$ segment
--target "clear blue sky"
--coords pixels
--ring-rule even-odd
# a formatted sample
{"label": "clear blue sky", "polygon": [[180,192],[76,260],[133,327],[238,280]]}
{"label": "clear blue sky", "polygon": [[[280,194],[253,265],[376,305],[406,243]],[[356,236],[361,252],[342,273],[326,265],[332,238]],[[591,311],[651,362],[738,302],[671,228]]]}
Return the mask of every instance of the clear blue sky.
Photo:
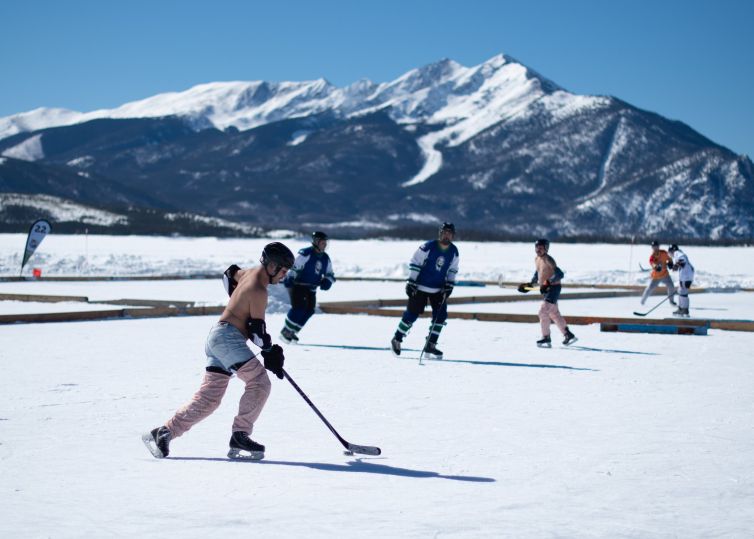
{"label": "clear blue sky", "polygon": [[0,117],[44,106],[85,111],[112,107],[162,92],[186,89],[198,83],[228,80],[305,80],[323,77],[339,87],[365,77],[379,83],[394,79],[405,71],[446,57],[473,66],[503,51],[576,94],[611,94],[637,106],[685,122],[709,138],[735,151],[754,157],[754,1],[744,0],[622,1],[536,0],[532,2],[497,0],[260,1],[130,0],[69,1],[1,0],[0,5]]}

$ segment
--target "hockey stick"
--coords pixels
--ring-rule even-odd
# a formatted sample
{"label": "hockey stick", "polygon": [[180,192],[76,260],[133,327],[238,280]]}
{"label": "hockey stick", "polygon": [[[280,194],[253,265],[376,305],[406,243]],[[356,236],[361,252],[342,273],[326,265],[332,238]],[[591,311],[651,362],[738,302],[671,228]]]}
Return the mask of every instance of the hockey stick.
{"label": "hockey stick", "polygon": [[423,360],[423,356],[429,343],[435,323],[437,316],[440,310],[446,302],[447,298],[447,294],[443,294],[443,300],[440,304],[437,310],[437,313],[432,317],[432,321],[430,327],[429,333],[425,341],[424,347],[423,347],[419,357],[419,365],[423,365],[422,360]]}
{"label": "hockey stick", "polygon": [[646,272],[651,270],[649,268],[645,268],[640,264],[642,263],[639,263],[639,267],[641,271]]}
{"label": "hockey stick", "polygon": [[381,455],[381,450],[377,447],[352,444],[345,440],[334,428],[317,408],[314,404],[295,382],[285,370],[283,369],[284,376],[324,423],[345,448],[352,453],[371,455]]}
{"label": "hockey stick", "polygon": [[645,316],[652,312],[669,299],[670,299],[670,296],[666,296],[665,298],[651,309],[648,311],[644,313],[640,313],[635,311],[634,312],[633,314],[639,316]]}

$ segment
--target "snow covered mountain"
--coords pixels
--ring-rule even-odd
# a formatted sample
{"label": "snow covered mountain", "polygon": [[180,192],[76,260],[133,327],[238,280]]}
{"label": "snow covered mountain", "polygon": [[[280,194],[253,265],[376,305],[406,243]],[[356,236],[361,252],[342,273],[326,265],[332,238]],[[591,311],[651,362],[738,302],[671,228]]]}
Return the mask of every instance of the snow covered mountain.
{"label": "snow covered mountain", "polygon": [[[230,219],[291,227],[319,224],[337,228],[388,230],[452,218],[464,229],[490,235],[550,234],[557,236],[607,237],[666,234],[686,238],[754,238],[752,162],[708,140],[685,125],[639,109],[615,98],[574,95],[509,57],[500,55],[471,68],[447,59],[410,71],[392,82],[376,84],[364,79],[342,89],[322,80],[299,82],[230,82],[203,84],[182,92],[161,94],[112,109],[84,113],[44,108],[0,119],[0,150],[6,164],[0,163],[0,191],[23,191],[18,160],[94,178],[86,189],[110,192],[99,201],[205,213]],[[45,176],[39,169],[33,191],[65,196],[65,189],[40,191]]]}

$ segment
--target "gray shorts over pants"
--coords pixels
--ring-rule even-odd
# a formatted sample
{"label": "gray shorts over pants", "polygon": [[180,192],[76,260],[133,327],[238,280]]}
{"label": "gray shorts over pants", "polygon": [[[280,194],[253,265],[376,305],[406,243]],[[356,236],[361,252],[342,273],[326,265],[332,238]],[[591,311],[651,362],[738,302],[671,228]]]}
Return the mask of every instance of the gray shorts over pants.
{"label": "gray shorts over pants", "polygon": [[174,438],[180,436],[217,409],[221,402],[233,373],[245,383],[245,389],[239,403],[239,410],[233,422],[232,432],[245,432],[250,434],[270,394],[271,383],[263,365],[254,355],[246,344],[246,338],[236,327],[224,322],[218,322],[210,331],[205,348],[207,355],[207,366],[201,386],[189,402],[177,411],[166,424]]}

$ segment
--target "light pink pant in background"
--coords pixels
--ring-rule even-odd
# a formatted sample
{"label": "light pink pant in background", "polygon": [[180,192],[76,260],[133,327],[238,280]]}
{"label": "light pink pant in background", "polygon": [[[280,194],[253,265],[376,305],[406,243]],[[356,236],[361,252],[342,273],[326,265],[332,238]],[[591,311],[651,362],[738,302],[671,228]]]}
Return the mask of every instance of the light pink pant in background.
{"label": "light pink pant in background", "polygon": [[566,327],[567,325],[565,320],[560,313],[557,304],[555,304],[543,301],[539,311],[539,317],[543,336],[547,336],[550,335],[550,326],[552,320],[555,324],[565,336]]}
{"label": "light pink pant in background", "polygon": [[[178,410],[172,418],[165,424],[171,432],[173,438],[179,437],[195,425],[215,411],[219,406],[232,376],[213,372],[205,372],[201,386],[190,402]],[[269,396],[271,389],[271,383],[265,369],[258,359],[252,358],[239,369],[236,373],[239,379],[245,382],[245,390],[239,402],[239,411],[233,422],[232,431],[251,433],[255,422],[259,416]]]}

